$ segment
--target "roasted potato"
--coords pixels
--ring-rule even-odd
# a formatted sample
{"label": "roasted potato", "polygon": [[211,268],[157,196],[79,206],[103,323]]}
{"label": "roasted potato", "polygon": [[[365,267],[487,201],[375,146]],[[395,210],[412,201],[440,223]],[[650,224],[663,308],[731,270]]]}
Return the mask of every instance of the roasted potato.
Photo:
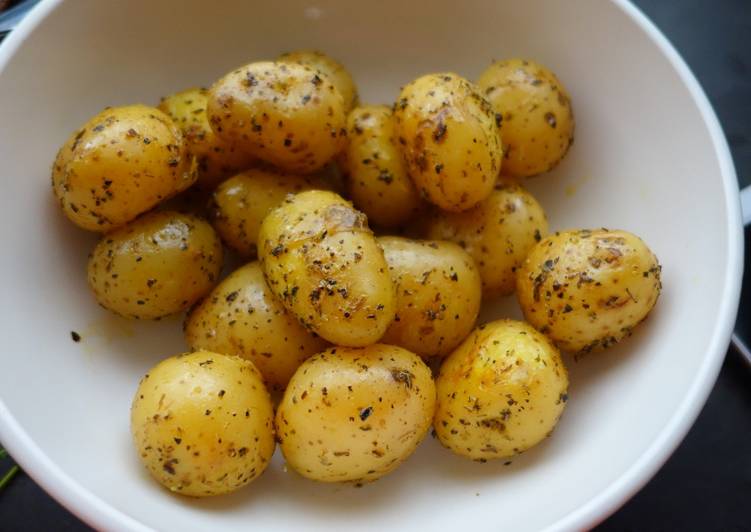
{"label": "roasted potato", "polygon": [[274,451],[273,407],[260,375],[252,363],[242,359],[205,351],[197,351],[168,358],[154,367],[141,380],[131,406],[131,431],[136,449],[142,462],[153,477],[170,491],[196,497],[219,495],[233,491],[251,482],[265,470]]}
{"label": "roasted potato", "polygon": [[308,331],[293,317],[289,315],[267,287],[259,263],[252,262],[235,271],[220,283],[202,302],[192,309],[185,322],[185,337],[192,350],[201,349],[238,356],[252,361],[258,369],[269,387],[276,390],[283,389],[299,365],[307,358],[325,349],[326,342]]}
{"label": "roasted potato", "polygon": [[193,88],[162,98],[158,108],[168,114],[182,131],[188,149],[196,158],[198,166],[198,186],[210,191],[225,179],[252,166],[257,159],[236,143],[227,142],[218,137],[211,128],[207,116],[208,90],[200,88]]}
{"label": "roasted potato", "polygon": [[494,62],[477,80],[482,93],[488,100],[499,117],[504,148],[502,174],[514,177],[527,177],[536,175],[550,170],[564,157],[573,141],[575,124],[570,97],[560,81],[550,70],[535,62],[521,59]]}
{"label": "roasted potato", "polygon": [[453,72],[423,76],[405,86],[394,107],[395,128],[402,153],[406,161],[409,174],[419,190],[429,201],[444,210],[455,212],[466,210],[476,205],[491,193],[501,167],[502,146],[500,133],[492,107],[480,94],[476,86]]}
{"label": "roasted potato", "polygon": [[282,54],[278,57],[276,61],[290,63],[295,63],[307,66],[315,70],[319,73],[327,77],[340,93],[343,99],[345,114],[357,105],[358,99],[358,95],[357,88],[351,75],[343,65],[334,59],[319,51],[309,50],[301,50]]}
{"label": "roasted potato", "polygon": [[548,224],[543,209],[531,194],[518,185],[499,181],[491,195],[475,208],[461,213],[436,212],[428,221],[426,235],[431,239],[452,241],[460,245],[474,258],[482,278],[483,296],[490,297],[508,295],[514,292],[516,279],[515,272],[521,265],[530,249],[548,234]]}
{"label": "roasted potato", "polygon": [[283,170],[296,173],[311,173],[321,168],[344,148],[346,140],[346,116],[342,97],[328,78],[305,66],[294,63],[260,62],[246,65],[231,72],[216,82],[209,91],[207,111],[210,124],[217,135]]}
{"label": "roasted potato", "polygon": [[185,310],[209,292],[217,279],[222,267],[222,249],[220,239],[208,223],[196,217],[172,212],[154,212],[146,215],[102,237],[90,256],[88,264],[88,281],[100,305],[122,316],[141,319],[155,319]]}
{"label": "roasted potato", "polygon": [[629,336],[635,326],[645,319],[656,303],[661,289],[661,268],[656,257],[642,240],[627,231],[585,230],[558,232],[543,240],[532,249],[517,274],[517,296],[525,317],[530,323],[549,337],[562,350],[580,354],[608,347]]}
{"label": "roasted potato", "polygon": [[351,111],[347,119],[348,145],[340,162],[347,177],[347,188],[354,205],[367,215],[370,223],[379,227],[391,228],[403,224],[416,214],[421,206],[420,197],[407,172],[406,166],[396,145],[392,112],[387,106],[360,106]]}
{"label": "roasted potato", "polygon": [[380,344],[359,349],[336,347],[310,358],[300,367],[291,380],[276,414],[276,427],[281,449],[289,466],[303,476],[323,482],[372,481],[390,472],[409,457],[426,434],[430,426],[435,404],[435,388],[429,369],[418,356],[402,348]]}
{"label": "roasted potato", "polygon": [[72,134],[57,154],[52,171],[52,184],[54,193],[67,217],[79,227],[92,231],[105,232],[129,222],[167,198],[187,188],[195,182],[197,176],[195,159],[190,155],[180,130],[167,115],[155,108],[142,105],[109,108],[94,117]]}
{"label": "roasted potato", "polygon": [[270,212],[263,221],[258,238],[258,255],[270,288],[288,310],[307,328],[334,344],[355,347],[365,346],[377,342],[392,321],[395,311],[395,292],[383,253],[367,224],[366,217],[335,193],[326,191],[306,191],[287,198],[280,206]]}
{"label": "roasted potato", "polygon": [[456,454],[480,461],[508,457],[522,452],[537,444],[551,433],[561,415],[568,397],[568,376],[558,351],[545,337],[525,322],[500,320],[478,327],[458,349],[448,356],[441,367],[436,383],[437,400],[434,428],[440,442]]}
{"label": "roasted potato", "polygon": [[481,279],[472,257],[455,244],[441,241],[420,241],[397,237],[381,237],[377,240],[383,249],[396,290],[396,316],[380,342],[401,346],[423,357],[444,356],[453,350],[473,329],[481,305]]}

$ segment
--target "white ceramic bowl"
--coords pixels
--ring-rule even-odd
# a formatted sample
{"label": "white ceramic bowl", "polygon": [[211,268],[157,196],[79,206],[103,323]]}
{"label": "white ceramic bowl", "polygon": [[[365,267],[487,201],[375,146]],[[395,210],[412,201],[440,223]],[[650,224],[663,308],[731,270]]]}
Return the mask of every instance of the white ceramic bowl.
{"label": "white ceramic bowl", "polygon": [[[57,499],[90,524],[102,529],[221,530],[391,530],[424,528],[429,530],[576,529],[596,524],[636,492],[662,464],[690,427],[714,382],[729,339],[738,301],[742,244],[736,180],[726,143],[713,111],[689,70],[654,26],[629,4],[597,0],[516,2],[472,0],[350,2],[298,0],[263,2],[190,0],[106,2],[44,0],[0,48],[0,211],[3,348],[0,357],[0,439],[26,471]],[[95,238],[68,224],[52,200],[48,172],[57,148],[74,128],[107,105],[158,101],[159,96],[196,84],[207,84],[234,66],[300,47],[317,47],[341,59],[353,71],[365,102],[392,102],[400,85],[425,72],[454,70],[474,79],[493,58],[523,56],[537,59],[557,72],[572,93],[577,122],[577,139],[568,157],[553,173],[528,182],[548,212],[552,228],[605,226],[630,230],[644,237],[664,264],[664,292],[652,316],[627,343],[571,365],[570,406],[551,439],[507,466],[500,463],[476,464],[451,455],[430,438],[396,473],[360,489],[311,483],[285,471],[279,454],[261,479],[230,497],[195,501],[171,495],[148,478],[132,450],[128,429],[129,404],[139,378],[157,360],[184,349],[178,318],[158,323],[133,323],[114,318],[97,308],[86,286],[84,267]],[[512,299],[485,309],[484,318],[519,314]],[[70,330],[81,332],[82,343],[71,342]]]}

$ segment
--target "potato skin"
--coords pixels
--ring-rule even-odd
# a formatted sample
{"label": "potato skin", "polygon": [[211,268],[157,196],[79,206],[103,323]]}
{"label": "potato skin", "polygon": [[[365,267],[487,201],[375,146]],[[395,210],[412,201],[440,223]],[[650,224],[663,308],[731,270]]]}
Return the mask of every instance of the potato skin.
{"label": "potato skin", "polygon": [[323,482],[372,481],[390,472],[409,457],[426,434],[430,426],[435,405],[435,389],[430,370],[417,355],[398,347],[378,344],[359,349],[336,347],[308,359],[294,375],[277,410],[276,425],[281,449],[289,466],[305,477]]}
{"label": "potato skin", "polygon": [[545,334],[562,350],[580,354],[608,347],[629,336],[635,326],[645,319],[656,303],[661,289],[661,268],[656,257],[642,240],[627,231],[592,230],[582,229],[555,233],[542,241],[532,249],[517,274],[517,296],[525,317],[532,325]]}
{"label": "potato skin", "polygon": [[252,363],[239,358],[205,351],[197,351],[168,358],[151,369],[140,382],[131,407],[131,433],[141,461],[156,480],[172,492],[195,497],[213,496],[231,492],[251,482],[265,470],[274,451],[273,420],[273,407],[260,375]]}
{"label": "potato skin", "polygon": [[426,235],[431,239],[452,241],[460,245],[474,258],[482,278],[484,297],[494,297],[512,294],[515,289],[516,277],[515,272],[522,264],[529,250],[548,233],[548,223],[542,208],[531,194],[516,184],[499,181],[491,195],[475,208],[461,213],[436,213],[428,220]]}
{"label": "potato skin", "polygon": [[346,117],[342,97],[328,78],[305,66],[293,63],[258,62],[246,65],[229,73],[214,84],[209,91],[207,112],[211,126],[217,135],[229,142],[234,142],[250,153],[282,170],[297,173],[311,173],[321,168],[343,149],[346,138]]}
{"label": "potato skin", "polygon": [[513,177],[529,177],[551,170],[564,157],[573,141],[575,124],[570,97],[560,81],[550,70],[535,62],[521,59],[512,59],[494,63],[484,71],[478,81],[482,93],[501,117],[501,131],[504,147],[502,174]]}
{"label": "potato skin", "polygon": [[283,304],[305,327],[334,344],[355,347],[366,346],[379,340],[393,319],[395,311],[395,292],[383,253],[367,224],[366,216],[352,208],[351,204],[333,192],[323,191],[306,191],[287,198],[282,204],[267,215],[262,224],[258,240],[258,255],[270,288]]}
{"label": "potato skin", "polygon": [[188,153],[187,146],[179,129],[167,115],[155,108],[142,105],[108,108],[95,116],[73,133],[59,151],[53,165],[52,180],[53,191],[67,217],[81,228],[92,231],[105,232],[125,224],[164,200],[186,189],[195,182],[197,176],[195,159]]}
{"label": "potato skin", "polygon": [[454,243],[438,241],[421,241],[398,237],[381,237],[377,240],[383,249],[397,293],[396,317],[380,341],[405,348],[425,358],[436,356],[443,357],[452,351],[473,329],[481,305],[481,279],[472,257]]}
{"label": "potato skin", "polygon": [[358,104],[358,92],[354,81],[351,75],[343,65],[334,59],[319,51],[311,50],[300,50],[282,54],[276,60],[280,62],[301,64],[309,67],[321,74],[326,76],[336,88],[342,96],[344,104],[344,110],[346,114]]}
{"label": "potato skin", "polygon": [[250,360],[260,372],[270,389],[283,390],[294,372],[304,360],[326,348],[326,342],[308,331],[293,317],[289,315],[267,287],[259,263],[252,262],[235,271],[225,279],[200,303],[192,309],[185,322],[185,337],[190,348],[194,350],[201,349],[238,356]]}
{"label": "potato skin", "polygon": [[194,216],[170,212],[155,212],[143,216],[127,225],[104,236],[93,250],[88,263],[88,281],[100,305],[122,316],[140,319],[156,319],[185,310],[210,291],[221,270],[223,259],[221,241],[208,223]]}
{"label": "potato skin", "polygon": [[455,212],[469,209],[487,197],[492,190],[501,167],[502,143],[495,115],[490,105],[481,95],[477,87],[455,73],[443,73],[423,76],[405,86],[394,107],[395,125],[402,153],[406,161],[410,177],[426,199],[444,210]]}
{"label": "potato skin", "polygon": [[226,142],[217,136],[210,127],[207,115],[208,91],[202,88],[192,88],[162,98],[158,108],[170,116],[181,130],[189,151],[196,157],[198,168],[198,186],[207,190],[212,190],[223,180],[241,171],[248,169],[256,162],[256,158],[235,143]]}
{"label": "potato skin", "polygon": [[406,222],[417,213],[421,206],[421,201],[418,193],[410,178],[400,152],[396,145],[392,112],[388,107],[380,105],[359,107],[352,110],[347,118],[348,145],[340,162],[347,176],[347,188],[355,206],[366,214],[370,223],[379,227],[390,228],[396,227]]}
{"label": "potato skin", "polygon": [[551,433],[561,415],[567,400],[568,376],[559,353],[546,337],[526,323],[512,320],[500,320],[478,327],[460,347],[445,359],[436,382],[437,399],[434,428],[440,442],[456,454],[480,461],[508,457],[522,452],[537,444]]}

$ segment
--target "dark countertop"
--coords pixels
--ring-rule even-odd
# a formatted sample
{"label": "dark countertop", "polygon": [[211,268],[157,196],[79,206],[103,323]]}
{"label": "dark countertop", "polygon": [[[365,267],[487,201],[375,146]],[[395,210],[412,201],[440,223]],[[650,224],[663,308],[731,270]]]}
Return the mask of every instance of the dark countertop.
{"label": "dark countertop", "polygon": [[[654,479],[619,511],[597,528],[604,531],[714,531],[751,530],[751,368],[731,348],[707,404],[684,442]],[[747,0],[634,0],[671,40],[699,79],[716,110],[730,144],[740,182],[744,185],[751,184],[751,3]],[[47,495],[26,474],[20,473],[0,495],[0,530],[36,530],[81,531],[89,529]],[[746,270],[743,301],[738,323],[748,339],[751,325],[751,231],[746,229]],[[0,461],[0,473],[11,466],[10,459]]]}

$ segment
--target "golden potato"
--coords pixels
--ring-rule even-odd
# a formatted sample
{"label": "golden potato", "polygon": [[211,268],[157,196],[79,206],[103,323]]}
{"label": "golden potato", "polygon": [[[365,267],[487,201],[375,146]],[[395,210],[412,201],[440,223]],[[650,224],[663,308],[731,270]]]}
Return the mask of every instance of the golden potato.
{"label": "golden potato", "polygon": [[656,257],[642,240],[627,231],[585,230],[557,232],[535,246],[517,273],[517,296],[525,317],[532,325],[545,334],[562,350],[580,354],[608,347],[629,336],[635,326],[645,319],[656,303],[661,289],[661,268]]}
{"label": "golden potato", "polygon": [[290,63],[295,63],[307,66],[315,70],[319,73],[327,77],[340,93],[343,99],[345,114],[357,105],[358,99],[358,95],[357,88],[351,75],[343,65],[334,59],[319,51],[309,50],[301,50],[283,54],[278,57],[276,61]]}
{"label": "golden potato", "polygon": [[207,116],[208,90],[200,88],[193,88],[162,98],[158,108],[168,114],[182,131],[189,151],[196,157],[198,168],[198,185],[202,188],[210,190],[214,188],[225,179],[236,173],[251,167],[257,159],[235,143],[224,141],[215,134],[211,128]]}
{"label": "golden potato", "polygon": [[88,268],[88,281],[99,304],[120,315],[140,319],[155,319],[185,310],[209,292],[217,279],[222,267],[222,249],[220,240],[208,223],[194,216],[170,212],[155,212],[143,216],[123,227],[104,236],[89,257]]}
{"label": "golden potato", "polygon": [[564,157],[573,141],[575,124],[570,98],[562,84],[550,70],[535,62],[521,59],[513,59],[494,63],[483,72],[478,82],[481,91],[501,118],[500,126],[504,147],[502,174],[515,177],[527,177],[536,175],[550,170]]}
{"label": "golden potato", "polygon": [[208,97],[208,115],[211,126],[217,135],[283,170],[298,173],[311,173],[321,168],[343,149],[346,138],[346,116],[342,97],[329,79],[308,67],[294,63],[259,62],[247,65],[230,72],[211,87]]}
{"label": "golden potato", "polygon": [[187,188],[196,181],[196,160],[188,153],[187,146],[179,129],[167,115],[155,108],[141,105],[109,108],[91,119],[72,135],[58,152],[52,171],[52,184],[54,193],[67,217],[81,228],[93,231],[104,232],[123,225],[167,198]]}
{"label": "golden potato", "polygon": [[430,426],[435,404],[435,388],[429,369],[418,356],[402,348],[380,344],[359,349],[336,347],[310,358],[300,367],[291,380],[276,414],[276,427],[281,449],[289,466],[303,476],[323,482],[372,481],[390,472],[409,457],[426,434]]}
{"label": "golden potato", "polygon": [[444,210],[456,212],[471,208],[488,196],[492,190],[501,167],[502,143],[495,115],[490,105],[480,94],[476,86],[454,73],[424,75],[404,87],[394,107],[395,128],[409,174],[417,187],[429,201]]}
{"label": "golden potato", "polygon": [[395,227],[408,221],[421,207],[420,197],[409,176],[404,162],[396,144],[392,113],[388,107],[380,105],[359,107],[350,112],[347,122],[348,134],[348,145],[341,160],[343,168],[347,176],[347,188],[354,205],[366,214],[370,223],[382,227]]}
{"label": "golden potato", "polygon": [[523,452],[546,438],[554,428],[561,415],[567,400],[568,377],[566,369],[557,350],[548,339],[526,323],[510,320],[499,320],[479,327],[443,362],[436,384],[437,399],[434,426],[439,441],[456,454],[480,461],[508,457]]}
{"label": "golden potato", "polygon": [[515,290],[515,272],[521,265],[530,249],[548,234],[548,224],[543,209],[531,194],[518,185],[499,181],[491,195],[475,208],[461,213],[434,213],[427,223],[427,238],[453,241],[461,246],[474,258],[482,278],[484,296],[489,297],[508,295]]}
{"label": "golden potato", "polygon": [[384,254],[367,225],[366,217],[338,195],[327,191],[306,191],[287,198],[282,204],[267,215],[262,224],[258,240],[258,253],[269,287],[291,313],[306,327],[332,343],[345,346],[360,347],[374,343],[382,336],[393,319],[395,311],[395,293]]}
{"label": "golden potato", "polygon": [[185,322],[185,337],[191,349],[201,349],[238,356],[250,360],[259,370],[268,386],[276,390],[283,389],[299,365],[307,358],[325,349],[326,342],[308,331],[293,317],[287,314],[283,306],[276,299],[266,285],[259,262],[252,262],[235,271],[218,285],[202,302],[192,309]]}
{"label": "golden potato", "polygon": [[397,237],[381,237],[377,240],[383,249],[396,290],[396,316],[380,342],[401,346],[423,357],[444,356],[453,350],[473,329],[481,305],[481,280],[473,259],[455,243],[437,241],[420,241]]}
{"label": "golden potato", "polygon": [[273,412],[271,401],[258,372],[252,363],[242,359],[205,351],[197,351],[168,358],[154,367],[141,380],[131,406],[131,431],[136,449],[142,462],[153,477],[170,491],[196,497],[219,495],[233,491],[251,482],[265,470],[274,451]]}

